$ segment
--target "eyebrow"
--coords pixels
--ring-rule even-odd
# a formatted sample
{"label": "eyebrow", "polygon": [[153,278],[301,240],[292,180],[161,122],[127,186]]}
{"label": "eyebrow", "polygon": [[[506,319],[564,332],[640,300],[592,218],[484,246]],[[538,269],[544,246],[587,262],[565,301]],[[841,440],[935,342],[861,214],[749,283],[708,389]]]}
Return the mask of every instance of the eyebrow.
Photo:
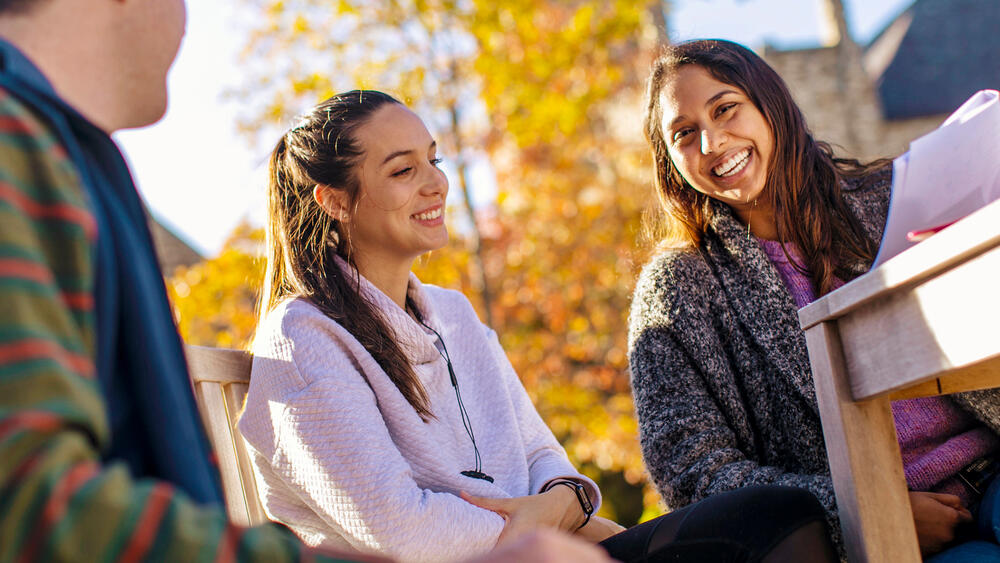
{"label": "eyebrow", "polygon": [[[739,92],[734,90],[726,89],[728,90],[723,90],[717,93],[708,99],[705,104],[706,107],[711,105],[726,94],[739,94]],[[683,115],[679,115],[669,124],[668,129],[672,129],[677,123],[683,121],[687,117]]]}
{"label": "eyebrow", "polygon": [[[387,163],[393,159],[397,157],[406,155],[417,152],[414,150],[400,150],[389,154],[382,162],[380,165],[381,166]],[[431,150],[436,149],[437,144],[436,141],[432,141],[428,148]]]}

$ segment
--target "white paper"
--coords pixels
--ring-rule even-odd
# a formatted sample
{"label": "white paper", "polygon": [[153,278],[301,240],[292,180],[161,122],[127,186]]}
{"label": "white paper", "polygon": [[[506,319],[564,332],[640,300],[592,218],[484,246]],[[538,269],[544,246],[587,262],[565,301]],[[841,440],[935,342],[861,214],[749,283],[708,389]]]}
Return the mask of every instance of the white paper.
{"label": "white paper", "polygon": [[917,243],[909,242],[906,237],[907,232],[932,228],[955,221],[1000,198],[1000,91],[984,90],[975,94],[948,118],[939,128],[912,142],[908,151],[894,161],[892,193],[887,224],[873,268]]}

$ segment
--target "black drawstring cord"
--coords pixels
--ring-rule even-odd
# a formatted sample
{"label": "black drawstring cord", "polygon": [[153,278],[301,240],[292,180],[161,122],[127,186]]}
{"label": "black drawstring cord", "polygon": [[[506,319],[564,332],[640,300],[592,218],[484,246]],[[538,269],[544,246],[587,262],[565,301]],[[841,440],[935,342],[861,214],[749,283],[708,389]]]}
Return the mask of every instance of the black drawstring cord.
{"label": "black drawstring cord", "polygon": [[457,379],[445,342],[442,337],[436,330],[424,323],[422,319],[415,315],[416,321],[427,329],[434,333],[440,343],[442,349],[438,349],[439,354],[446,362],[447,367],[452,385],[455,392],[460,411],[461,418],[465,429],[470,438],[474,449],[475,469],[460,472],[463,475],[473,478],[485,480],[492,483],[495,480],[490,476],[482,472],[482,468],[481,457],[472,428],[472,423],[462,400]]}

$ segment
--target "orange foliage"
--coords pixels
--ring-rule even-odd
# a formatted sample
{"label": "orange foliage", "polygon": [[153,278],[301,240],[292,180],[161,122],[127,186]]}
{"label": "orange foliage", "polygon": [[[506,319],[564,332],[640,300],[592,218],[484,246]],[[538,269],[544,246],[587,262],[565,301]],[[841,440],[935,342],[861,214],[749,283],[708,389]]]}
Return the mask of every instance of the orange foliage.
{"label": "orange foliage", "polygon": [[185,341],[190,344],[228,348],[247,348],[256,325],[255,308],[259,289],[263,276],[264,261],[259,255],[263,248],[264,234],[262,229],[256,229],[244,222],[237,226],[218,256],[186,268],[179,268],[167,281],[167,287],[181,334]]}

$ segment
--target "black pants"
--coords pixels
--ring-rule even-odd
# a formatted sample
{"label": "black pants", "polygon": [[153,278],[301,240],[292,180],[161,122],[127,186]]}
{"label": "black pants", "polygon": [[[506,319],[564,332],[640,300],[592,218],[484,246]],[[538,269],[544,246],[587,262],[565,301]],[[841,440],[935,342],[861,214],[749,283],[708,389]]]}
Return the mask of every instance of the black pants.
{"label": "black pants", "polygon": [[754,486],[713,496],[650,521],[635,526],[601,542],[612,558],[627,562],[712,562],[803,561],[837,561],[826,529],[824,511],[814,496],[806,490],[779,486]]}

